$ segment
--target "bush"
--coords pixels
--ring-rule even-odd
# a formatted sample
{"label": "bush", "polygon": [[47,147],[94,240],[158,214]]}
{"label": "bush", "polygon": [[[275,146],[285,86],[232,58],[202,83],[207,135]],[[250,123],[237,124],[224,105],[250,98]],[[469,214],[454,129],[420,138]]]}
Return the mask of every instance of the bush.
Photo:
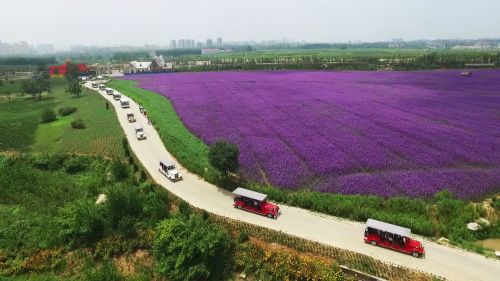
{"label": "bush", "polygon": [[52,122],[56,120],[56,113],[51,109],[45,109],[42,113],[41,117],[41,121],[44,123],[47,123]]}
{"label": "bush", "polygon": [[120,181],[123,180],[127,179],[129,176],[129,169],[127,165],[121,161],[117,159],[114,159],[110,166],[110,170],[111,174],[115,177],[115,179]]}
{"label": "bush", "polygon": [[72,121],[71,124],[72,128],[75,129],[82,129],[86,128],[85,124],[84,124],[83,120],[79,119]]}
{"label": "bush", "polygon": [[116,185],[109,189],[107,197],[107,201],[105,205],[106,209],[106,213],[108,217],[110,225],[113,229],[118,229],[119,222],[126,216],[130,216],[134,218],[139,218],[143,212],[142,213],[143,205],[141,199],[135,187],[127,185]]}
{"label": "bush", "polygon": [[238,167],[238,163],[239,151],[237,146],[233,144],[227,142],[223,140],[220,140],[210,147],[208,157],[211,165],[218,171],[225,176],[229,172],[235,172]]}
{"label": "bush", "polygon": [[245,229],[244,229],[240,231],[238,235],[238,242],[241,243],[247,242],[249,239],[249,235],[247,230]]}
{"label": "bush", "polygon": [[75,107],[67,106],[65,107],[59,108],[58,113],[63,116],[66,116],[71,114],[77,111],[77,108]]}
{"label": "bush", "polygon": [[193,215],[188,218],[182,217],[177,217],[160,222],[157,227],[156,232],[156,236],[153,247],[153,252],[156,262],[158,272],[169,280],[226,280],[231,271],[232,265],[233,246],[230,235],[222,228],[205,221],[199,216]]}
{"label": "bush", "polygon": [[70,247],[79,246],[90,245],[103,237],[106,229],[106,221],[104,217],[104,211],[101,207],[90,200],[85,200],[81,199],[70,203],[60,209],[59,214],[56,220],[60,230],[59,236],[64,242],[68,243]]}
{"label": "bush", "polygon": [[31,160],[31,164],[36,168],[42,170],[47,170],[54,171],[62,168],[64,163],[68,157],[66,154],[55,153],[57,154],[47,155],[40,155],[36,156]]}
{"label": "bush", "polygon": [[113,263],[111,261],[107,260],[106,259],[101,266],[97,267],[94,266],[86,271],[84,280],[87,281],[118,281],[123,280],[123,278],[117,270]]}
{"label": "bush", "polygon": [[182,200],[179,204],[179,213],[184,216],[188,217],[191,213],[191,208],[187,202]]}
{"label": "bush", "polygon": [[83,157],[76,156],[69,159],[64,162],[64,167],[66,172],[70,174],[75,174],[83,171],[87,169],[89,165],[89,160]]}

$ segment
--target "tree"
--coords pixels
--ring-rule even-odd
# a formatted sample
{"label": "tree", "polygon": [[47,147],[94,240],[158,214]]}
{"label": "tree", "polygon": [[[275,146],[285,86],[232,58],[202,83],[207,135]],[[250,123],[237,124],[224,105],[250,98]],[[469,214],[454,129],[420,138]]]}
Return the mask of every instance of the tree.
{"label": "tree", "polygon": [[[37,82],[39,85],[41,91],[46,91],[49,93],[51,93],[51,89],[50,76],[48,72],[47,71],[43,71],[40,76],[37,80]],[[39,97],[41,100],[41,92]]]}
{"label": "tree", "polygon": [[239,165],[238,163],[239,151],[237,146],[233,144],[229,143],[224,140],[220,140],[210,147],[209,152],[209,160],[212,166],[218,171],[224,175],[227,175],[228,172],[235,172]]}
{"label": "tree", "polygon": [[70,83],[66,91],[68,93],[77,97],[79,97],[82,91],[81,85],[80,84],[78,80],[74,79],[69,81],[71,82]]}
{"label": "tree", "polygon": [[51,90],[50,78],[48,74],[49,73],[43,72],[41,76],[35,79],[26,80],[22,83],[21,87],[24,93],[31,95],[32,95],[33,99],[38,95],[40,101],[42,97],[42,93],[46,91],[50,92]]}
{"label": "tree", "polygon": [[59,215],[56,219],[56,223],[58,224],[60,231],[59,235],[62,240],[69,243],[70,245],[79,247],[93,243],[103,237],[106,229],[106,221],[104,215],[104,209],[100,206],[89,200],[80,199],[67,205],[60,209]]}
{"label": "tree", "polygon": [[77,80],[80,73],[78,66],[79,65],[74,64],[70,62],[67,62],[66,65],[66,77],[69,81],[76,80]]}
{"label": "tree", "polygon": [[156,236],[153,247],[153,253],[155,257],[158,271],[164,276],[173,281],[180,280],[226,280],[229,275],[232,264],[233,243],[228,233],[222,228],[202,219],[200,216],[193,215],[188,218],[180,216],[170,219],[164,220],[158,224],[156,231]]}
{"label": "tree", "polygon": [[35,99],[36,95],[40,95],[39,96],[41,100],[41,93],[43,92],[40,86],[40,83],[36,83],[38,82],[34,79],[29,79],[31,80],[26,80],[22,83],[21,87],[24,93],[30,95],[32,95],[33,99]]}

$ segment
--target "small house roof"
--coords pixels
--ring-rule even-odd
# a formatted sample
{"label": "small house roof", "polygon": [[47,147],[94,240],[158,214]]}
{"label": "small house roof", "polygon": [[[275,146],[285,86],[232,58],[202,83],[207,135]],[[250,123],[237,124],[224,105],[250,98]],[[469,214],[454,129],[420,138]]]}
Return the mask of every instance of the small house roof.
{"label": "small house roof", "polygon": [[259,201],[262,201],[266,199],[267,197],[267,195],[239,187],[233,191],[233,195],[234,194],[238,196],[242,196],[245,197]]}
{"label": "small house roof", "polygon": [[151,65],[151,61],[147,62],[131,61],[130,63],[131,67],[135,68],[136,69],[148,69]]}
{"label": "small house roof", "polygon": [[412,234],[410,229],[384,222],[372,219],[368,219],[366,225],[371,228],[377,229],[395,234],[406,237],[408,237]]}

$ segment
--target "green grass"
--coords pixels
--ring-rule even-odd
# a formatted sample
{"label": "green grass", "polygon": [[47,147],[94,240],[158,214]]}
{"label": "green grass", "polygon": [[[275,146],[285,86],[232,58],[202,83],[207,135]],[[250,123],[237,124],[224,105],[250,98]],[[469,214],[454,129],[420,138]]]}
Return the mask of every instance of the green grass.
{"label": "green grass", "polygon": [[184,125],[175,111],[170,101],[162,96],[146,90],[135,87],[136,82],[132,81],[118,80],[114,80],[109,83],[111,87],[133,99],[138,103],[145,107],[150,117],[164,144],[169,151],[183,166],[210,181],[216,180],[217,174],[208,162],[208,146],[188,130]]}
{"label": "green grass", "polygon": [[13,94],[18,93],[22,93],[21,84],[22,86],[23,81],[25,81],[24,79],[6,80],[1,79],[1,76],[0,79],[3,82],[0,82],[0,95]]}
{"label": "green grass", "polygon": [[[84,89],[80,97],[74,97],[66,93],[67,81],[63,79],[55,79],[51,81],[53,89],[51,94],[44,94],[42,100],[34,100],[30,97],[13,97],[10,101],[4,98],[0,103],[0,132],[0,151],[42,152],[47,153],[66,152],[97,155],[108,157],[124,157],[121,147],[121,141],[124,136],[123,132],[116,118],[114,110],[105,108],[105,99],[96,92]],[[44,109],[51,109],[55,111],[64,106],[72,106],[77,107],[77,112],[67,116],[58,115],[56,121],[44,124],[39,122],[41,114]],[[85,129],[77,130],[72,128],[70,122],[77,119],[82,119],[86,126]]]}

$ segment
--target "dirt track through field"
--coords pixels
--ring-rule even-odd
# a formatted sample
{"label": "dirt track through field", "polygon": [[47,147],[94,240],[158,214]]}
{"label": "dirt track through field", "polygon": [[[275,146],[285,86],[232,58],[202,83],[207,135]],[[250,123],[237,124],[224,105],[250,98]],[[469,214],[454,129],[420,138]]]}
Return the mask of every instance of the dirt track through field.
{"label": "dirt track through field", "polygon": [[[216,214],[281,231],[314,241],[341,248],[365,254],[380,260],[442,276],[450,280],[478,281],[483,280],[500,280],[500,261],[486,258],[477,254],[437,244],[419,237],[426,249],[426,257],[421,259],[367,244],[363,243],[364,226],[363,224],[280,204],[282,215],[276,220],[271,219],[232,208],[233,199],[230,192],[215,186],[202,180],[179,165],[177,165],[185,180],[174,183],[170,182],[165,176],[158,171],[158,161],[160,157],[167,156],[174,159],[167,151],[153,126],[148,124],[147,120],[139,111],[139,107],[134,101],[130,100],[130,109],[122,109],[118,101],[114,101],[111,95],[106,95],[105,91],[99,91],[115,108],[119,122],[123,128],[132,149],[142,164],[149,172],[157,183],[189,203],[197,207]],[[134,123],[129,123],[126,117],[126,111],[132,111],[137,118],[137,122],[143,125],[147,139],[139,141],[135,136],[134,129]],[[86,87],[91,87],[90,83],[86,83]]]}

